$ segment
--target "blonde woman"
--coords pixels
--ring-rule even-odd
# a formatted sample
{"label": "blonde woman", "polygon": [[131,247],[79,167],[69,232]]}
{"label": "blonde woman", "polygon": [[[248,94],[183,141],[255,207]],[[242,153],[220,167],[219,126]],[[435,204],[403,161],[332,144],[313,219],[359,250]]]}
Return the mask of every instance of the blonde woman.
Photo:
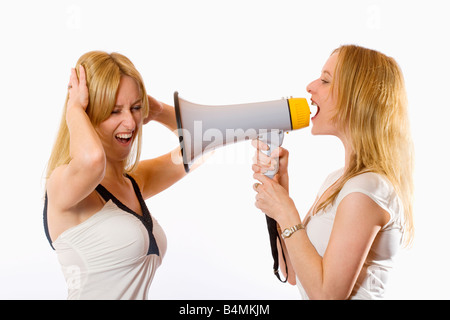
{"label": "blonde woman", "polygon": [[129,59],[120,54],[95,51],[84,54],[79,60],[71,73],[64,113],[48,165],[44,214],[44,223],[47,236],[57,255],[68,285],[68,299],[145,299],[156,270],[160,265],[166,250],[166,239],[162,228],[150,213],[144,201],[172,185],[186,174],[181,161],[172,161],[170,153],[155,159],[139,161],[143,125],[152,120],[159,121],[172,131],[176,130],[174,109],[148,96],[141,76]]}
{"label": "blonde woman", "polygon": [[[413,162],[413,148],[410,136],[406,95],[402,73],[395,60],[376,51],[352,45],[340,47],[333,52],[323,67],[320,78],[308,84],[307,90],[311,95],[311,103],[317,106],[318,112],[312,119],[312,135],[334,135],[342,141],[345,149],[345,167],[330,174],[323,184],[311,209],[302,220],[288,192],[288,152],[281,147],[269,158],[258,150],[267,147],[260,142],[253,143],[257,148],[257,159],[253,166],[254,176],[261,183],[255,183],[256,207],[277,221],[283,239],[282,244],[287,254],[288,282],[297,285],[303,299],[378,299],[383,297],[388,275],[393,265],[393,259],[400,247],[411,243],[413,234],[412,202],[413,186],[412,178]],[[272,166],[275,157],[279,157],[279,173],[273,181],[262,174]],[[280,260],[281,270],[285,269],[284,261]]]}

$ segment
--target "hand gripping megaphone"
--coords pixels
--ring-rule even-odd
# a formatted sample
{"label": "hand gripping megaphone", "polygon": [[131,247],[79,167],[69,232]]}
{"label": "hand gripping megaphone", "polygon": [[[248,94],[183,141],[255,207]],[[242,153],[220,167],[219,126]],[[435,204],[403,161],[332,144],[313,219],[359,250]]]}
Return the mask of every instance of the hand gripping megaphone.
{"label": "hand gripping megaphone", "polygon": [[[197,158],[214,149],[229,144],[257,138],[269,145],[269,150],[264,152],[270,156],[271,151],[280,146],[283,142],[284,132],[300,129],[309,126],[311,112],[306,98],[292,98],[253,103],[213,106],[196,104],[183,99],[175,91],[174,96],[174,104],[178,129],[178,134],[185,171],[189,172],[191,166]],[[274,264],[274,274],[282,281],[278,273],[278,254],[276,240],[279,236],[276,226],[276,221],[266,215]],[[273,170],[264,174],[271,178],[277,173],[278,167]]]}

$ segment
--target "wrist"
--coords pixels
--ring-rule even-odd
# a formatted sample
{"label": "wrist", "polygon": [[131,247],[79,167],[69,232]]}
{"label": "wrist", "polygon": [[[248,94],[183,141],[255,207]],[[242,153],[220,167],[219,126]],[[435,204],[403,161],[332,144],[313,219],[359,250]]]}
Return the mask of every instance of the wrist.
{"label": "wrist", "polygon": [[290,228],[295,225],[301,224],[302,222],[298,213],[297,210],[293,210],[290,214],[284,216],[278,220],[279,228],[280,226],[281,231],[285,230],[286,228]]}
{"label": "wrist", "polygon": [[298,231],[301,230],[305,229],[305,227],[302,223],[298,223],[298,224],[292,226],[279,231],[282,238],[285,239],[286,239],[292,236],[292,234],[293,234]]}
{"label": "wrist", "polygon": [[67,104],[66,115],[66,122],[69,123],[71,119],[75,118],[75,119],[80,117],[80,115],[84,117],[87,116],[85,109],[83,108],[81,104],[77,103]]}
{"label": "wrist", "polygon": [[162,109],[160,113],[158,115],[156,121],[162,124],[168,128],[172,131],[176,131],[177,129],[177,125],[174,106],[173,108],[172,106],[162,103]]}

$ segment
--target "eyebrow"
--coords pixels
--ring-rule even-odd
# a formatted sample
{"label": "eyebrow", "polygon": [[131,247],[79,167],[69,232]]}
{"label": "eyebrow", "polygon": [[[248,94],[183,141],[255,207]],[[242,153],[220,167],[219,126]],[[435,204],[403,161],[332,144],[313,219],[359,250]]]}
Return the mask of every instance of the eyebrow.
{"label": "eyebrow", "polygon": [[325,70],[321,72],[324,73],[325,73],[329,75],[330,76],[332,76],[330,72],[326,70]]}
{"label": "eyebrow", "polygon": [[[140,98],[138,99],[133,103],[130,105],[132,106],[138,103],[139,102],[140,102],[143,100]],[[113,106],[116,107],[123,108],[123,105],[117,105]]]}

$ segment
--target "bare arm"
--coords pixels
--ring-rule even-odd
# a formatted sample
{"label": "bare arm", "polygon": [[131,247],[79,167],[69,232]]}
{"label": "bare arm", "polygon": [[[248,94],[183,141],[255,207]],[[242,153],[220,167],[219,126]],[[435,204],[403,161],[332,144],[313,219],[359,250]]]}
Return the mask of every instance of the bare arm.
{"label": "bare arm", "polygon": [[[338,207],[329,242],[323,258],[319,255],[310,241],[305,230],[300,230],[294,233],[291,237],[284,240],[294,270],[303,287],[311,299],[347,299],[350,295],[372,244],[379,230],[389,219],[389,214],[380,207],[366,195],[359,193],[351,193],[342,200]],[[254,177],[263,183],[257,187],[258,191],[256,206],[273,218],[278,221],[282,230],[302,222],[292,200],[281,186],[275,181],[256,173]]]}
{"label": "bare arm", "polygon": [[54,206],[60,211],[65,211],[71,208],[87,197],[95,188],[103,178],[106,164],[105,156],[102,144],[85,111],[88,104],[88,90],[86,84],[86,76],[84,68],[80,65],[80,79],[78,80],[75,70],[71,70],[69,97],[66,113],[66,122],[69,129],[70,139],[70,152],[71,160],[67,165],[63,165],[55,169],[49,179],[47,186],[47,191]]}
{"label": "bare arm", "polygon": [[[186,175],[182,161],[180,147],[178,147],[171,152],[154,159],[144,160],[140,162],[136,170],[133,174],[140,184],[143,197],[147,199],[156,194],[168,188]],[[144,121],[144,125],[152,120],[160,123],[176,134],[177,126],[174,108],[155,99],[149,95],[150,112],[148,116]]]}
{"label": "bare arm", "polygon": [[[310,241],[305,230],[296,231],[291,237],[283,240],[279,245],[283,245],[287,252],[286,261],[289,268],[289,283],[295,284],[297,276],[310,298],[315,299],[345,299],[349,297],[372,244],[378,232],[389,220],[389,214],[376,204],[372,199],[361,193],[351,193],[344,198],[339,205],[327,249],[323,257],[319,255]],[[281,230],[301,223],[301,219],[293,201],[289,196],[288,190],[287,159],[288,153],[281,148],[274,150],[274,156],[280,156],[280,173],[272,180],[262,175],[273,164],[273,160],[258,151],[265,146],[259,142],[254,142],[254,146],[258,149],[255,164],[251,167],[255,173],[254,177],[263,184],[253,186],[257,193],[256,206],[279,223]],[[284,274],[284,261],[280,258],[280,267]]]}
{"label": "bare arm", "polygon": [[152,119],[164,125],[170,130],[175,133],[177,129],[177,124],[176,120],[175,111],[173,107],[157,100],[149,95],[148,97],[149,105],[150,109],[149,114],[144,120],[144,124],[149,123]]}

